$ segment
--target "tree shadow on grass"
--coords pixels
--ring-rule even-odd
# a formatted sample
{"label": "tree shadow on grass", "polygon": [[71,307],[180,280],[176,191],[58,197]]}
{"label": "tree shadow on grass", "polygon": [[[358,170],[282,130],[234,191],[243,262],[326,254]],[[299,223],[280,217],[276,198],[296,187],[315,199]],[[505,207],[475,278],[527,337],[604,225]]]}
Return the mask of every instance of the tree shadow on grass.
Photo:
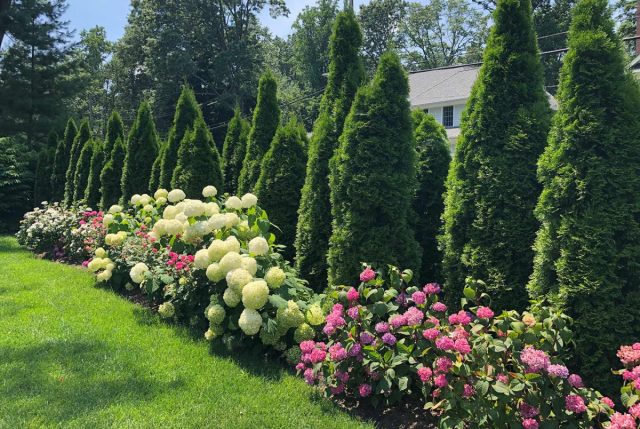
{"label": "tree shadow on grass", "polygon": [[0,375],[4,381],[0,385],[0,395],[3,399],[3,408],[10,411],[4,418],[15,419],[16,428],[27,421],[36,421],[44,425],[65,426],[65,423],[116,404],[129,403],[138,403],[142,405],[167,389],[174,389],[184,384],[184,380],[159,381],[149,376],[147,370],[128,361],[112,357],[115,353],[105,344],[98,341],[81,341],[53,340],[48,342],[22,347],[0,346]]}

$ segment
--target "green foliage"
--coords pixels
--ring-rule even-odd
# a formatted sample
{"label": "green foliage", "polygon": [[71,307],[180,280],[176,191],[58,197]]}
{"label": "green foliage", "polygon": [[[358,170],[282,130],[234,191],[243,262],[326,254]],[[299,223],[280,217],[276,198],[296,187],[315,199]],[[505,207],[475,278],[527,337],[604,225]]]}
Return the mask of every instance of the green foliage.
{"label": "green foliage", "polygon": [[86,190],[85,188],[84,198],[87,205],[94,209],[98,208],[101,198],[100,187],[101,189],[100,175],[105,164],[105,152],[103,144],[99,141],[94,141],[93,151],[90,163],[90,170]]}
{"label": "green foliage", "polygon": [[321,102],[320,115],[315,124],[309,148],[306,176],[301,198],[295,246],[296,250],[296,266],[302,277],[309,281],[312,288],[319,292],[325,288],[327,276],[327,254],[331,232],[331,210],[329,180],[329,162],[338,145],[338,139],[342,131],[344,122],[358,87],[364,78],[364,70],[359,54],[362,43],[362,35],[354,14],[350,12],[339,13],[335,23],[330,43],[330,58],[328,82]]}
{"label": "green foliage", "polygon": [[278,128],[270,148],[263,158],[260,176],[256,185],[256,191],[261,207],[269,213],[269,219],[282,233],[276,233],[279,243],[287,246],[282,253],[286,260],[291,260],[295,253],[293,246],[295,238],[301,190],[304,183],[307,157],[305,144],[301,137],[301,125],[294,121],[290,121],[289,123]]}
{"label": "green foliage", "polygon": [[193,130],[185,133],[178,152],[178,159],[171,183],[171,187],[175,189],[182,189],[189,198],[201,198],[203,188],[208,185],[212,185],[221,191],[224,187],[220,156],[212,136],[202,116],[198,115]]}
{"label": "green foliage", "polygon": [[37,158],[37,163],[35,172],[33,194],[33,199],[34,203],[39,204],[43,201],[50,201],[52,188],[51,190],[52,161],[57,144],[57,136],[55,132],[50,132],[48,139],[47,146],[40,151]]}
{"label": "green foliage", "polygon": [[416,188],[416,156],[412,122],[408,98],[408,80],[397,56],[390,52],[382,56],[378,69],[371,83],[359,89],[345,123],[339,147],[331,161],[330,185],[333,221],[333,233],[330,240],[328,259],[330,285],[347,284],[356,279],[361,261],[372,261],[375,265],[397,264],[401,261],[415,271],[419,268],[421,252],[411,227],[413,193]]}
{"label": "green foliage", "polygon": [[446,282],[445,292],[450,303],[456,302],[461,297],[466,277],[485,280],[496,309],[508,308],[523,309],[527,304],[525,286],[532,269],[533,252],[532,246],[538,224],[532,212],[541,187],[536,178],[536,163],[544,147],[550,122],[550,110],[544,90],[541,64],[532,22],[530,0],[500,0],[494,13],[493,24],[484,56],[484,60],[462,118],[461,131],[447,181],[447,194],[445,199],[444,230],[441,242],[444,252],[443,266]]}
{"label": "green foliage", "polygon": [[[75,181],[75,173],[81,151],[85,145],[85,143],[91,139],[91,135],[89,123],[86,119],[83,120],[70,148],[69,157],[69,161],[65,176],[64,204],[68,206],[74,201]],[[68,138],[65,134],[65,140]]]}
{"label": "green foliage", "polygon": [[101,196],[100,207],[106,210],[112,205],[118,203],[122,194],[121,187],[121,181],[122,173],[126,152],[126,148],[122,139],[117,138],[112,151],[100,175],[100,182],[101,186],[100,190]]}
{"label": "green foliage", "polygon": [[268,151],[280,121],[280,110],[278,105],[277,92],[277,83],[272,73],[268,71],[261,76],[259,83],[257,103],[254,112],[252,124],[248,137],[246,152],[242,167],[238,181],[238,189],[239,193],[244,193],[252,191],[257,181],[260,174],[260,167],[264,154]]}
{"label": "green foliage", "polygon": [[59,140],[55,150],[55,152],[52,169],[51,181],[52,201],[60,202],[64,199],[64,195],[66,176],[66,172],[68,168],[70,154],[74,139],[78,131],[75,123],[71,117],[67,123],[63,138]]}
{"label": "green foliage", "polygon": [[108,155],[112,153],[114,145],[118,138],[125,142],[125,136],[124,125],[122,119],[120,115],[117,111],[113,111],[109,119],[107,124],[107,128],[105,136],[104,149],[104,153]]}
{"label": "green foliage", "polygon": [[237,192],[238,180],[246,152],[247,138],[251,124],[246,120],[242,118],[240,108],[237,106],[234,112],[234,116],[229,123],[226,134],[223,147],[224,180],[227,192],[233,194]]}
{"label": "green foliage", "polygon": [[391,50],[402,45],[403,39],[399,30],[406,13],[407,2],[403,0],[373,0],[365,4],[361,4],[358,19],[362,28],[364,38],[363,51],[364,60],[368,74],[373,76],[381,56],[388,50]]}
{"label": "green foliage", "polygon": [[158,139],[154,123],[149,104],[144,101],[140,106],[134,123],[128,137],[126,152],[122,173],[121,184],[121,201],[123,204],[129,202],[131,196],[137,193],[144,193],[150,191],[148,187],[152,166],[157,156],[158,150]]}
{"label": "green foliage", "polygon": [[18,143],[15,138],[8,137],[0,138],[0,231],[13,230],[17,225],[19,219],[29,207],[32,202],[32,198],[33,190],[27,168],[28,160],[23,156],[24,146]]}
{"label": "green foliage", "polygon": [[167,143],[161,141],[159,144],[159,149],[158,154],[152,166],[151,174],[149,184],[149,190],[156,190],[160,188],[160,179],[162,160],[164,158],[167,148]]}
{"label": "green foliage", "polygon": [[637,85],[625,71],[625,62],[605,0],[581,0],[575,8],[569,36],[569,50],[564,60],[558,96],[560,107],[555,117],[548,145],[539,162],[538,176],[544,187],[536,209],[536,216],[542,224],[536,239],[534,269],[528,289],[533,297],[544,297],[557,307],[565,309],[575,320],[573,329],[576,334],[576,363],[591,381],[607,384],[610,376],[609,370],[615,363],[614,351],[618,345],[635,341],[640,335],[640,289],[640,163],[640,118],[638,114],[640,97]]}
{"label": "green foliage", "polygon": [[92,140],[88,140],[84,145],[79,155],[75,173],[74,174],[74,185],[73,202],[77,202],[84,199],[91,171],[91,163],[96,143]]}
{"label": "green foliage", "polygon": [[160,163],[160,168],[159,185],[156,187],[168,189],[171,185],[171,181],[178,161],[178,152],[185,134],[188,130],[193,129],[196,119],[201,116],[201,112],[196,100],[194,92],[190,87],[185,85],[183,88],[177,103],[172,126],[170,130],[165,151]]}
{"label": "green foliage", "polygon": [[445,183],[451,158],[449,152],[447,135],[445,129],[430,115],[423,113],[421,123],[414,129],[417,155],[417,174],[418,188],[413,203],[414,210],[416,215],[415,226],[415,235],[423,251],[421,269],[416,278],[423,282],[443,282],[441,268],[442,254],[438,248],[437,237],[440,229],[442,213],[444,209],[444,201]]}

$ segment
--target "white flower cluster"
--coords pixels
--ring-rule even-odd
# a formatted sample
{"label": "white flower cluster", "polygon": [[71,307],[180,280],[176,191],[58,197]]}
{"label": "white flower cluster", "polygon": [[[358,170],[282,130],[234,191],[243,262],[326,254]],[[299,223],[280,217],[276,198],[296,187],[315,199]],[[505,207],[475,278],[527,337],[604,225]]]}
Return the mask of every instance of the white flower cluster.
{"label": "white flower cluster", "polygon": [[96,274],[96,278],[98,282],[105,282],[111,279],[113,270],[115,269],[115,265],[111,259],[107,257],[107,254],[104,248],[99,247],[95,251],[95,257],[89,262],[87,266],[88,270]]}
{"label": "white flower cluster", "polygon": [[147,273],[150,272],[149,267],[145,263],[139,262],[132,267],[129,274],[133,282],[138,284],[142,283],[145,279]]}

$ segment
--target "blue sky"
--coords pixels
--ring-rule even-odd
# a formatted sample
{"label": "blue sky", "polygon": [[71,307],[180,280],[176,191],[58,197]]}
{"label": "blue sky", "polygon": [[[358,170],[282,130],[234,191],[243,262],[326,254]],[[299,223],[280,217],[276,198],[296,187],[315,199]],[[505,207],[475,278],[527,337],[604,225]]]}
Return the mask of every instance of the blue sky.
{"label": "blue sky", "polygon": [[[70,23],[70,28],[76,30],[76,38],[81,30],[91,28],[97,25],[105,27],[108,39],[114,41],[122,36],[127,20],[129,9],[129,0],[68,0],[69,7],[65,16]],[[283,37],[291,33],[291,25],[300,11],[307,5],[315,4],[315,0],[287,0],[287,5],[291,12],[288,17],[280,17],[275,20],[269,17],[268,10],[264,10],[260,17],[262,23],[267,25],[273,34]],[[368,0],[354,0],[354,5],[356,9]]]}

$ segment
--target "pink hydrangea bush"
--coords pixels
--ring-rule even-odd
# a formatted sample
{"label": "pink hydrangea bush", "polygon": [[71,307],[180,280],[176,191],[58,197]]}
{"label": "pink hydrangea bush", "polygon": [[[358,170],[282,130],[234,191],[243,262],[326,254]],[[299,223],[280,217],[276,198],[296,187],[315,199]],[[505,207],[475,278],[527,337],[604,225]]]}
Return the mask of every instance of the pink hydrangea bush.
{"label": "pink hydrangea bush", "polygon": [[612,409],[599,393],[587,387],[579,375],[571,373],[561,359],[571,338],[568,317],[537,305],[531,313],[504,312],[498,315],[490,308],[487,295],[477,296],[472,286],[466,289],[461,309],[452,310],[439,300],[440,286],[432,283],[419,288],[410,284],[412,274],[390,267],[373,275],[368,266],[360,277],[362,281],[357,288],[340,287],[328,294],[335,302],[327,318],[320,340],[301,343],[301,358],[296,368],[309,384],[317,386],[329,397],[350,397],[377,403],[392,404],[401,401],[422,399],[426,410],[439,417],[439,428],[462,427],[469,424],[479,428],[514,427],[567,427],[590,428],[607,420]]}
{"label": "pink hydrangea bush", "polygon": [[621,401],[626,410],[623,412],[616,412],[611,416],[609,424],[605,426],[610,429],[635,429],[640,428],[640,342],[629,345],[621,346],[617,354],[624,368],[616,372],[622,377],[624,384],[621,390]]}

